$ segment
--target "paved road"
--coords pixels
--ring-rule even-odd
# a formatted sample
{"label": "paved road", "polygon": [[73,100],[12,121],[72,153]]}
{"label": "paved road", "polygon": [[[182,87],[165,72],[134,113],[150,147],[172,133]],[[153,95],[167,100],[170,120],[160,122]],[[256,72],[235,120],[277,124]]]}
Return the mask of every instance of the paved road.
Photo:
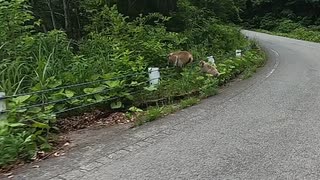
{"label": "paved road", "polygon": [[252,79],[234,83],[229,87],[225,89],[217,96],[207,99],[200,104],[160,120],[135,129],[128,130],[120,135],[114,133],[95,136],[97,142],[92,142],[78,152],[71,153],[65,157],[47,161],[41,164],[39,169],[29,169],[15,176],[16,179],[97,179],[101,180],[126,179],[150,179],[154,180],[159,179],[260,179],[320,179],[320,54],[320,44],[295,40],[258,33],[243,31],[249,36],[258,40],[267,52],[270,59],[265,67]]}

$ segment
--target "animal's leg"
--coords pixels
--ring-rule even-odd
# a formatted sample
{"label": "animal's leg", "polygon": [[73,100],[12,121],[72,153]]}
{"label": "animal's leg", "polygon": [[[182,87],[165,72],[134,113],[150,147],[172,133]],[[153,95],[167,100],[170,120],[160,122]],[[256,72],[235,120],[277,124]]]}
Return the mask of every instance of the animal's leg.
{"label": "animal's leg", "polygon": [[178,57],[176,55],[175,66],[179,65],[178,64]]}

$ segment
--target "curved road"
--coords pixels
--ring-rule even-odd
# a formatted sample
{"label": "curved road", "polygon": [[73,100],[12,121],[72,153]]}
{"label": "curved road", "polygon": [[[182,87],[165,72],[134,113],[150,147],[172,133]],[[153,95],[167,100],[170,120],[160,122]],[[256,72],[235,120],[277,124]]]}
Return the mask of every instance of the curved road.
{"label": "curved road", "polygon": [[40,166],[39,170],[32,169],[15,177],[19,179],[99,179],[103,180],[122,179],[148,179],[152,180],[161,179],[261,179],[320,179],[320,52],[320,44],[296,40],[247,31],[243,32],[249,36],[257,40],[267,52],[269,60],[266,66],[251,79],[233,83],[230,87],[225,88],[219,95],[205,100],[199,105],[192,107],[160,120],[135,129],[128,130],[121,135],[111,134],[96,138],[97,142],[91,144],[84,150],[76,154],[67,155],[63,160],[52,160]]}

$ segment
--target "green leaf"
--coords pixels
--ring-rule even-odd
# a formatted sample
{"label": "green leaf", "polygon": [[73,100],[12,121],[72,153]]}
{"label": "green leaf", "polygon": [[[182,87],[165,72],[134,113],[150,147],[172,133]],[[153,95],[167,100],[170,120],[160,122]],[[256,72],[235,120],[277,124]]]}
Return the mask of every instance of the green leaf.
{"label": "green leaf", "polygon": [[107,88],[104,86],[98,86],[100,87],[92,88],[85,88],[84,91],[86,94],[90,94],[97,93],[101,92]]}
{"label": "green leaf", "polygon": [[34,123],[33,122],[32,127],[38,128],[42,128],[45,129],[43,128],[48,129],[50,128],[49,125],[35,121],[33,121]]}
{"label": "green leaf", "polygon": [[5,128],[0,126],[0,136],[3,136],[8,134],[9,132],[8,128]]}
{"label": "green leaf", "polygon": [[27,109],[26,109],[20,109],[15,112],[22,113],[27,111]]}
{"label": "green leaf", "polygon": [[195,79],[198,80],[203,80],[205,78],[203,76],[199,76]]}
{"label": "green leaf", "polygon": [[51,124],[52,123],[56,123],[57,122],[57,118],[55,117],[54,117],[49,120]]}
{"label": "green leaf", "polygon": [[137,81],[133,81],[132,80],[131,85],[137,85],[139,83]]}
{"label": "green leaf", "polygon": [[34,135],[37,136],[41,135],[43,132],[43,130],[39,130],[35,132]]}
{"label": "green leaf", "polygon": [[125,93],[125,97],[130,100],[133,100],[134,98],[134,96],[128,93]]}
{"label": "green leaf", "polygon": [[100,78],[100,75],[99,74],[95,74],[91,76],[91,80],[94,81],[95,81]]}
{"label": "green leaf", "polygon": [[86,94],[92,94],[94,90],[94,88],[85,88],[84,91]]}
{"label": "green leaf", "polygon": [[107,81],[106,84],[107,84],[109,88],[114,88],[122,86],[121,85],[121,81],[117,80],[119,81]]}
{"label": "green leaf", "polygon": [[42,109],[39,107],[33,107],[35,108],[30,108],[28,111],[28,113],[37,113],[41,112]]}
{"label": "green leaf", "polygon": [[42,90],[41,89],[41,85],[42,84],[38,83],[32,87],[31,90],[36,91]]}
{"label": "green leaf", "polygon": [[8,126],[11,127],[22,127],[26,125],[22,123],[21,123],[9,123]]}
{"label": "green leaf", "polygon": [[94,96],[97,102],[100,102],[104,100],[104,97],[98,94],[94,95]]}
{"label": "green leaf", "polygon": [[46,138],[43,137],[39,135],[40,136],[37,136],[38,139],[44,143],[48,142],[47,141]]}
{"label": "green leaf", "polygon": [[11,100],[17,104],[20,104],[24,102],[30,98],[32,96],[30,95],[26,95],[24,96],[20,96],[16,98],[14,98]]}
{"label": "green leaf", "polygon": [[148,87],[144,87],[145,90],[150,91],[156,91],[158,89],[154,86],[150,86]]}
{"label": "green leaf", "polygon": [[134,106],[133,106],[129,108],[129,111],[134,112],[143,112],[143,110],[138,108]]}
{"label": "green leaf", "polygon": [[60,90],[59,92],[51,94],[50,97],[50,99],[55,100],[59,100],[65,97],[66,96],[64,92],[64,89]]}
{"label": "green leaf", "polygon": [[8,124],[8,120],[6,119],[0,119],[0,129],[1,129],[7,126]]}
{"label": "green leaf", "polygon": [[112,73],[107,73],[109,74],[104,74],[102,77],[105,79],[110,79],[114,77],[114,74]]}
{"label": "green leaf", "polygon": [[52,147],[50,144],[46,143],[45,143],[41,145],[40,148],[41,150],[48,151],[53,148]]}
{"label": "green leaf", "polygon": [[83,100],[74,99],[72,100],[68,103],[75,105],[77,105],[81,103],[82,101]]}
{"label": "green leaf", "polygon": [[24,143],[28,143],[34,141],[35,137],[35,135],[31,134],[33,135],[30,135],[25,139],[23,143],[26,144]]}
{"label": "green leaf", "polygon": [[51,128],[54,130],[59,131],[61,130],[57,127],[55,126]]}
{"label": "green leaf", "polygon": [[90,103],[96,102],[95,101],[95,100],[90,98],[89,97],[86,101]]}
{"label": "green leaf", "polygon": [[51,79],[53,80],[48,82],[50,83],[49,84],[48,87],[51,88],[55,88],[61,85],[62,85],[62,81],[60,80]]}
{"label": "green leaf", "polygon": [[75,93],[73,91],[67,90],[65,91],[65,95],[68,99],[69,98],[73,97]]}
{"label": "green leaf", "polygon": [[55,105],[49,105],[45,107],[45,111],[49,111],[53,110],[54,106]]}
{"label": "green leaf", "polygon": [[122,102],[120,101],[115,102],[111,103],[111,108],[114,109],[118,109],[122,107]]}

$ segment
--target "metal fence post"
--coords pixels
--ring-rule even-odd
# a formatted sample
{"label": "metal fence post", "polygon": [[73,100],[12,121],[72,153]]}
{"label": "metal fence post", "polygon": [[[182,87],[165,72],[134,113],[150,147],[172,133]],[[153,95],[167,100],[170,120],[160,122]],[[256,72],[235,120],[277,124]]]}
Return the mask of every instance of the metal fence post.
{"label": "metal fence post", "polygon": [[236,50],[236,57],[241,57],[242,55],[242,50]]}
{"label": "metal fence post", "polygon": [[151,86],[157,85],[159,84],[160,76],[159,68],[148,68],[149,76],[149,81]]}
{"label": "metal fence post", "polygon": [[215,60],[213,56],[209,56],[208,58],[207,56],[208,61],[212,64],[214,65],[215,64]]}
{"label": "metal fence post", "polygon": [[6,104],[6,100],[4,99],[5,95],[5,93],[4,92],[0,92],[0,120],[5,118]]}

